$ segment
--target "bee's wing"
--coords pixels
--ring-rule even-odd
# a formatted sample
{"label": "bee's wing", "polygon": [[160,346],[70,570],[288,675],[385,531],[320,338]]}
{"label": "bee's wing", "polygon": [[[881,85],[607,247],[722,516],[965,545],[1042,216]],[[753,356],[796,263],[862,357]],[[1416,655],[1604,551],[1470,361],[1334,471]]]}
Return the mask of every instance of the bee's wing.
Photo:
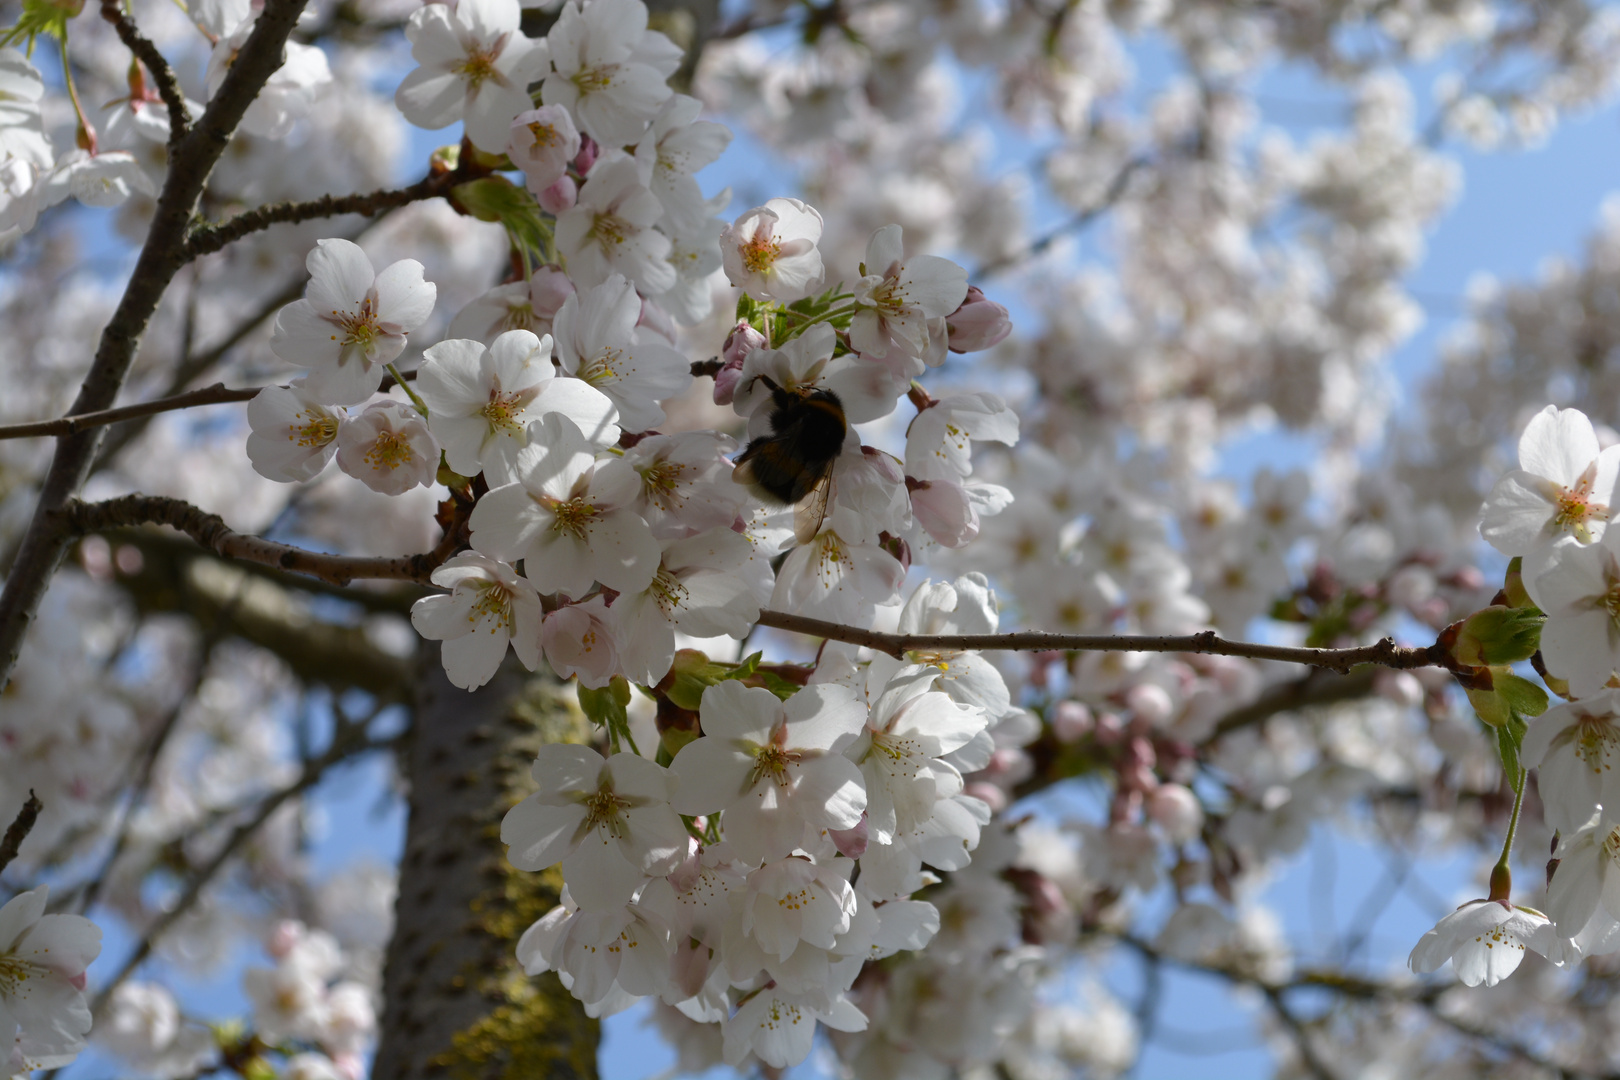
{"label": "bee's wing", "polygon": [[828,512],[834,485],[833,477],[829,474],[813,487],[809,493],[795,507],[795,539],[799,545],[810,543],[819,532]]}

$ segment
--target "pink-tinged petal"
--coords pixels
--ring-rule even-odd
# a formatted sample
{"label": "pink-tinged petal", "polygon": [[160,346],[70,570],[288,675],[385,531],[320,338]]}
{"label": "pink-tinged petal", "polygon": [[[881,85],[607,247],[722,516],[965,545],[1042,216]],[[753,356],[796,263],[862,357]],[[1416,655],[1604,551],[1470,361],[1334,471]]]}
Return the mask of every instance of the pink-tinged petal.
{"label": "pink-tinged petal", "polygon": [[41,886],[12,897],[0,910],[0,953],[9,953],[27,929],[39,921],[44,913],[48,899],[48,886]]}
{"label": "pink-tinged petal", "polygon": [[1541,637],[1541,650],[1549,672],[1568,681],[1573,696],[1586,697],[1600,692],[1620,662],[1620,642],[1616,641],[1616,626],[1606,612],[1600,610],[1549,618],[1544,625]]}
{"label": "pink-tinged petal", "polygon": [[705,737],[690,743],[678,752],[669,769],[675,780],[670,806],[678,813],[693,816],[713,813],[726,809],[746,794],[751,785],[753,760],[721,739]]}
{"label": "pink-tinged petal", "polygon": [[[756,745],[762,745],[768,741],[772,729],[783,714],[781,702],[772,692],[761,687],[748,687],[735,680],[728,680],[706,687],[700,702],[701,723],[704,735],[727,740],[745,740]],[[801,694],[814,689],[807,687]]]}
{"label": "pink-tinged petal", "polygon": [[315,369],[330,365],[336,365],[342,350],[342,332],[335,323],[320,316],[310,301],[297,301],[282,308],[276,318],[270,344],[271,349],[278,357],[297,366]]}
{"label": "pink-tinged petal", "polygon": [[1572,706],[1566,704],[1549,709],[1540,716],[1531,719],[1521,744],[1519,758],[1522,765],[1527,768],[1534,768],[1541,765],[1553,743],[1571,727],[1578,719]]}
{"label": "pink-tinged petal", "polygon": [[1603,856],[1589,842],[1578,845],[1572,844],[1549,884],[1545,910],[1556,925],[1561,936],[1569,939],[1579,934],[1598,907],[1603,891],[1603,877],[1598,859]]}
{"label": "pink-tinged petal", "polygon": [[1526,587],[1536,605],[1551,616],[1557,616],[1571,610],[1586,610],[1591,607],[1590,600],[1606,593],[1608,587],[1605,577],[1606,550],[1603,544],[1582,545],[1572,538],[1566,538],[1553,545],[1548,568],[1525,578]]}
{"label": "pink-tinged petal", "polygon": [[395,262],[381,271],[376,277],[377,317],[380,324],[396,328],[398,333],[408,334],[421,326],[431,314],[436,302],[436,284],[424,280],[424,266],[413,258]]}
{"label": "pink-tinged petal", "polygon": [[689,836],[680,818],[667,803],[626,810],[625,815],[630,827],[628,834],[620,839],[620,849],[625,858],[645,873],[656,876],[666,875],[676,869],[687,855]]}
{"label": "pink-tinged petal", "polygon": [[1600,449],[1596,435],[1589,419],[1580,411],[1572,409],[1559,410],[1549,406],[1529,421],[1519,443],[1519,459],[1521,468],[1551,480],[1565,487],[1573,486],[1587,467],[1599,455]]}
{"label": "pink-tinged petal", "polygon": [[456,21],[478,40],[486,42],[491,41],[503,34],[518,32],[521,15],[521,9],[517,0],[461,0],[454,9]]}
{"label": "pink-tinged petal", "polygon": [[661,548],[641,516],[629,510],[615,510],[598,516],[589,530],[589,548],[595,580],[619,592],[639,592],[649,585],[659,566]]}
{"label": "pink-tinged petal", "polygon": [[516,948],[516,955],[526,974],[532,976],[541,974],[554,968],[552,960],[566,928],[570,913],[567,907],[559,905],[529,927],[522,936]]}
{"label": "pink-tinged petal", "polygon": [[513,595],[511,602],[513,618],[511,637],[512,646],[519,660],[527,670],[534,671],[541,661],[541,635],[543,624],[543,610],[538,594],[531,590],[520,590]]}
{"label": "pink-tinged petal", "polygon": [[626,859],[617,842],[606,836],[605,830],[598,829],[586,836],[576,851],[563,860],[563,873],[571,895],[584,909],[607,909],[627,903],[648,876]]}
{"label": "pink-tinged petal", "polygon": [[487,81],[481,85],[475,97],[467,104],[464,117],[466,135],[478,148],[492,154],[504,154],[513,119],[520,113],[532,107],[532,101],[522,86],[503,87],[493,81]]}
{"label": "pink-tinged petal", "polygon": [[1557,490],[1550,481],[1523,470],[1515,470],[1502,477],[1486,499],[1482,512],[1480,531],[1483,538],[1500,552],[1511,556],[1525,554],[1541,539],[1556,508]]}
{"label": "pink-tinged petal", "polygon": [[21,936],[13,951],[15,956],[53,971],[69,981],[77,983],[75,989],[82,990],[85,971],[101,952],[102,930],[89,920],[77,915],[49,914],[43,916]]}
{"label": "pink-tinged petal", "polygon": [[513,866],[521,870],[536,871],[545,869],[561,861],[578,848],[587,815],[585,809],[577,804],[562,806],[543,805],[532,796],[509,810],[502,822],[501,841],[509,845],[508,857]]}
{"label": "pink-tinged petal", "polygon": [[468,618],[467,602],[450,595],[432,595],[420,599],[413,604],[411,611],[411,620],[414,628],[425,638],[431,640],[444,640],[462,636],[468,633],[474,624]]}
{"label": "pink-tinged petal", "polygon": [[417,126],[432,130],[443,128],[463,117],[466,99],[466,82],[457,75],[425,67],[420,67],[408,73],[395,93],[395,104],[408,121]]}
{"label": "pink-tinged petal", "polygon": [[859,822],[868,802],[865,784],[859,767],[840,754],[833,754],[803,762],[797,770],[798,780],[793,793],[793,804],[811,824],[836,829],[850,829]]}
{"label": "pink-tinged petal", "polygon": [[503,392],[510,393],[553,380],[556,368],[550,363],[552,340],[549,334],[542,338],[527,330],[518,329],[504,332],[497,337],[489,348],[489,360],[494,378]]}
{"label": "pink-tinged petal", "polygon": [[557,743],[541,747],[531,768],[531,776],[540,789],[536,796],[548,803],[561,804],[572,801],[570,795],[597,791],[602,785],[605,762],[602,756],[590,747]]}
{"label": "pink-tinged petal", "polygon": [[555,412],[572,420],[588,441],[597,446],[611,446],[617,443],[621,433],[616,406],[607,395],[580,379],[563,377],[552,379],[545,384],[533,407],[540,413]]}
{"label": "pink-tinged petal", "polygon": [[667,802],[672,786],[670,772],[664,767],[630,752],[621,752],[608,758],[606,762],[607,773],[611,776],[612,788],[617,795],[656,802]]}
{"label": "pink-tinged petal", "polygon": [[356,309],[367,297],[375,281],[375,271],[370,261],[358,245],[343,239],[326,239],[318,242],[305,261],[311,277],[305,296],[318,315],[326,316],[335,311],[348,313]]}
{"label": "pink-tinged petal", "polygon": [[867,718],[867,707],[847,688],[838,684],[820,683],[805,687],[788,700],[783,707],[788,723],[788,746],[833,750],[841,750],[863,731]]}
{"label": "pink-tinged petal", "polygon": [[870,239],[865,253],[864,264],[866,275],[888,276],[904,259],[902,228],[896,223],[879,228]]}
{"label": "pink-tinged petal", "polygon": [[447,676],[453,685],[465,690],[474,690],[488,682],[495,674],[506,654],[509,638],[497,625],[444,640],[441,646],[441,659]]}

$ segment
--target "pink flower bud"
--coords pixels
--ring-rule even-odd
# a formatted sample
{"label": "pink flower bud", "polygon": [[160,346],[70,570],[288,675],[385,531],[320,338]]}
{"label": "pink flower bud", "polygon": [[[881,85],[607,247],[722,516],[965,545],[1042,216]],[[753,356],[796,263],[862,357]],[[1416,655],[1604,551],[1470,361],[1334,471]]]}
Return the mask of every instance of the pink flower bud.
{"label": "pink flower bud", "polygon": [[767,341],[763,334],[745,321],[739,321],[726,338],[722,353],[724,364],[721,370],[715,375],[714,400],[717,405],[727,405],[732,403],[744,361],[749,354],[766,346]]}
{"label": "pink flower bud", "polygon": [[702,874],[701,847],[695,838],[688,837],[688,856],[666,878],[676,892],[689,892],[698,882]]}
{"label": "pink flower bud", "polygon": [[970,285],[962,305],[946,319],[949,334],[948,345],[950,351],[960,353],[979,351],[993,347],[1008,336],[1012,328],[1008,310],[1000,304],[987,300],[981,290]]}
{"label": "pink flower bud", "polygon": [[541,208],[555,216],[573,208],[577,200],[578,188],[574,180],[570,177],[565,175],[536,195],[537,201]]}
{"label": "pink flower bud", "polygon": [[1202,808],[1193,792],[1180,784],[1167,783],[1159,785],[1146,799],[1146,813],[1159,826],[1174,843],[1187,843],[1197,837],[1202,826],[1204,817]]}
{"label": "pink flower bud", "polygon": [[267,952],[272,958],[281,959],[288,955],[304,935],[304,928],[299,922],[292,920],[282,920],[276,924],[265,946]]}
{"label": "pink flower bud", "polygon": [[858,859],[865,853],[869,840],[868,819],[864,812],[856,825],[846,830],[828,830],[828,834],[838,851],[845,856],[852,859]]}
{"label": "pink flower bud", "polygon": [[587,176],[600,154],[600,147],[590,135],[582,135],[580,150],[574,160],[574,167],[580,176]]}
{"label": "pink flower bud", "polygon": [[1126,706],[1132,711],[1135,718],[1152,727],[1161,727],[1169,721],[1173,712],[1173,703],[1167,691],[1155,684],[1143,683],[1132,687],[1125,695]]}
{"label": "pink flower bud", "polygon": [[987,804],[992,812],[998,813],[1006,809],[1009,804],[1007,793],[993,784],[985,782],[974,782],[966,785],[963,794],[978,799]]}
{"label": "pink flower bud", "polygon": [[1053,709],[1050,719],[1055,737],[1062,743],[1072,743],[1090,734],[1095,726],[1091,710],[1083,703],[1070,699],[1061,700]]}
{"label": "pink flower bud", "polygon": [[1123,720],[1118,714],[1111,712],[1105,712],[1095,716],[1095,736],[1098,742],[1105,746],[1117,744],[1124,735],[1125,725]]}
{"label": "pink flower bud", "polygon": [[531,304],[537,316],[549,322],[560,310],[568,298],[575,294],[575,288],[565,273],[557,267],[547,266],[536,270],[530,278],[530,290]]}

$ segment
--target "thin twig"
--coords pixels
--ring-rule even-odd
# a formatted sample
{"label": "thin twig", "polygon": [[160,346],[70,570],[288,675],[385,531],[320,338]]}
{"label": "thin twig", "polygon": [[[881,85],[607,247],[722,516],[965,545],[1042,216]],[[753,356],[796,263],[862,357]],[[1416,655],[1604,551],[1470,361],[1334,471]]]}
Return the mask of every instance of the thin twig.
{"label": "thin twig", "polygon": [[219,224],[198,226],[192,229],[185,245],[186,256],[192,259],[218,251],[234,241],[278,223],[291,223],[350,214],[373,216],[415,202],[447,194],[454,185],[468,178],[459,171],[435,172],[409,187],[338,196],[327,196],[308,201],[267,204],[239,214]]}
{"label": "thin twig", "polygon": [[[53,419],[0,426],[0,440],[35,437],[71,435],[93,428],[163,413],[217,404],[251,400],[267,387],[226,388],[221,382],[208,387],[125,406]],[[395,383],[390,376],[380,384],[378,392],[384,392]],[[406,381],[414,380],[416,372],[402,373]]]}
{"label": "thin twig", "polygon": [[900,634],[870,630],[782,612],[761,611],[758,624],[868,647],[902,659],[907,652],[998,651],[1082,651],[1180,653],[1222,655],[1302,664],[1346,673],[1364,663],[1398,669],[1444,666],[1446,653],[1437,645],[1403,648],[1387,637],[1371,645],[1339,649],[1279,646],[1226,640],[1212,630],[1190,635],[1077,635],[1030,631],[999,634],[951,635]]}
{"label": "thin twig", "polygon": [[4,871],[9,864],[16,858],[21,845],[32,830],[43,807],[42,803],[30,788],[28,799],[24,803],[17,816],[0,839],[0,872]]}
{"label": "thin twig", "polygon": [[388,748],[398,743],[400,735],[381,740],[363,739],[358,742],[335,737],[332,745],[321,757],[306,763],[298,779],[293,783],[272,793],[260,803],[252,817],[235,828],[222,846],[191,878],[178,900],[160,914],[145,931],[135,949],[113,977],[98,991],[91,1008],[92,1014],[98,1016],[113,993],[151,953],[159,938],[194,906],[204,889],[250,837],[289,799],[314,786],[330,767],[366,752]]}
{"label": "thin twig", "polygon": [[988,261],[977,268],[969,275],[970,280],[977,281],[997,274],[1043,254],[1065,235],[1082,231],[1119,202],[1136,172],[1148,166],[1150,162],[1146,157],[1136,157],[1125,163],[1115,174],[1099,200],[1048,232],[1020,251]]}
{"label": "thin twig", "polygon": [[366,557],[319,553],[231,530],[222,519],[180,499],[136,494],[95,503],[72,500],[60,513],[69,534],[79,535],[145,524],[159,524],[177,528],[220,557],[257,563],[316,578],[341,587],[356,579],[406,580],[430,584],[432,572],[465,546],[465,521],[471,509],[469,504],[431,552],[399,557]]}
{"label": "thin twig", "polygon": [[123,11],[118,0],[102,0],[100,11],[102,18],[113,26],[119,38],[139,60],[150,74],[168,111],[170,132],[169,146],[174,147],[184,138],[190,125],[190,117],[182,90],[167,60],[155,44],[141,33],[131,17]]}
{"label": "thin twig", "polygon": [[[96,353],[69,412],[75,414],[111,408],[123,387],[138,346],[169,284],[188,260],[188,234],[202,191],[247,109],[284,60],[286,42],[307,0],[266,0],[250,32],[204,112],[170,151],[168,170],[154,210],[151,227],[113,315],[102,330]],[[77,496],[97,457],[100,428],[59,438],[30,520],[0,593],[0,684],[9,680],[27,631],[72,538],[62,519],[62,510]]]}

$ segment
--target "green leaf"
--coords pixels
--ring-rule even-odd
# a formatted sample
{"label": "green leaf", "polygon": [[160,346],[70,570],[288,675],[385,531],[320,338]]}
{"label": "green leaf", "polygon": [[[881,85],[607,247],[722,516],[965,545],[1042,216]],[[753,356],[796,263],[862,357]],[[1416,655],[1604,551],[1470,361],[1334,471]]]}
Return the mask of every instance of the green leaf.
{"label": "green leaf", "polygon": [[1520,763],[1519,752],[1528,726],[1521,717],[1514,715],[1504,724],[1496,728],[1498,748],[1503,767],[1510,784],[1516,793],[1521,791],[1525,777],[1525,773]]}
{"label": "green leaf", "polygon": [[1452,652],[1460,663],[1471,666],[1492,666],[1508,664],[1528,659],[1537,651],[1545,616],[1535,609],[1494,605],[1475,612],[1463,621]]}
{"label": "green leaf", "polygon": [[78,15],[83,7],[83,0],[65,0],[59,3],[52,0],[23,0],[21,16],[17,24],[0,34],[0,46],[10,46],[26,39],[26,51],[31,57],[37,35],[44,34],[62,42],[66,41],[68,20]]}
{"label": "green leaf", "polygon": [[1498,670],[1495,681],[1497,694],[1502,697],[1516,718],[1534,718],[1545,712],[1549,705],[1548,695],[1543,688],[1530,681],[1510,672],[1504,675]]}
{"label": "green leaf", "polygon": [[458,185],[451,190],[452,201],[478,220],[500,223],[506,230],[513,246],[535,263],[546,261],[553,236],[550,222],[528,190],[513,183],[505,177],[496,175],[485,177]]}
{"label": "green leaf", "polygon": [[627,706],[630,699],[629,683],[621,677],[615,677],[607,686],[600,689],[589,689],[582,684],[578,685],[578,698],[582,711],[592,723],[616,734],[628,730]]}

